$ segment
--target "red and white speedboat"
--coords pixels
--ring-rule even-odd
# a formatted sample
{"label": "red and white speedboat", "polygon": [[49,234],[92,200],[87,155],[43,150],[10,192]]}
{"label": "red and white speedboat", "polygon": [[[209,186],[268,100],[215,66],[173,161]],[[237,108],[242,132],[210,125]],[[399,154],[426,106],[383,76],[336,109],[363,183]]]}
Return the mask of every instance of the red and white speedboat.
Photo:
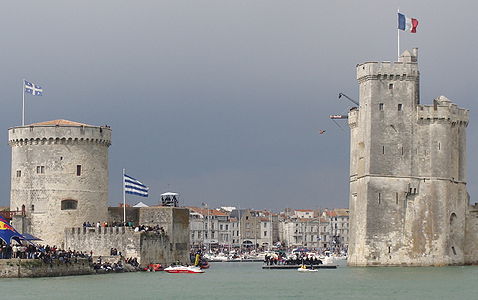
{"label": "red and white speedboat", "polygon": [[200,268],[201,267],[191,266],[179,266],[175,265],[177,266],[171,266],[164,269],[165,272],[172,273],[204,273],[205,271]]}

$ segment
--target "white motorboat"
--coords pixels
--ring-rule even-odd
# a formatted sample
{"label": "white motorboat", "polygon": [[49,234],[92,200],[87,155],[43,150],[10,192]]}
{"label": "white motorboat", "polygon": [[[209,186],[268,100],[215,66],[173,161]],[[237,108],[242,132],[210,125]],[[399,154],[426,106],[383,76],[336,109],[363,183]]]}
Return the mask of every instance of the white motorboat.
{"label": "white motorboat", "polygon": [[303,265],[297,269],[297,271],[302,272],[316,272],[319,270],[315,269],[309,269],[305,267],[307,266]]}

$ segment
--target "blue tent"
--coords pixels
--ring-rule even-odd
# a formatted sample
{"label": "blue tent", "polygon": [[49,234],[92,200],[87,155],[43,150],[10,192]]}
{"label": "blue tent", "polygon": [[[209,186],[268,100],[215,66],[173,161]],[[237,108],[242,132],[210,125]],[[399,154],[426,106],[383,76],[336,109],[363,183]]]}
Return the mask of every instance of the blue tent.
{"label": "blue tent", "polygon": [[24,233],[22,234],[25,240],[30,241],[41,241],[41,239],[32,235],[28,233]]}
{"label": "blue tent", "polygon": [[0,239],[4,241],[5,243],[10,244],[12,239],[13,239],[19,242],[20,240],[24,240],[25,238],[12,227],[7,220],[0,216]]}

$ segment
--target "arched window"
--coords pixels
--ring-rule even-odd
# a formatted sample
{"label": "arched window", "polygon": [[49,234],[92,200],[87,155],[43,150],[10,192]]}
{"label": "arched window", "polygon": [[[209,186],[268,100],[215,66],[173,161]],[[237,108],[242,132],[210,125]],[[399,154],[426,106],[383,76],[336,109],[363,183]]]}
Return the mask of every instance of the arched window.
{"label": "arched window", "polygon": [[67,200],[62,200],[61,203],[61,210],[73,210],[77,209],[77,207],[78,201],[76,200],[69,199]]}
{"label": "arched window", "polygon": [[455,225],[457,217],[455,213],[452,213],[450,216],[450,224],[452,231],[456,225],[456,223]]}

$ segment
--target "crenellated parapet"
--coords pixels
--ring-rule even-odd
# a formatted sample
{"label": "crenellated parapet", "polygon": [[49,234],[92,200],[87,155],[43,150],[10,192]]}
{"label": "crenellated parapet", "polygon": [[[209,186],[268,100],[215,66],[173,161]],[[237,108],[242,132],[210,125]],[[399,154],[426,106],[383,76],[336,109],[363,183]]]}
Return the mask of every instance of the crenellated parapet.
{"label": "crenellated parapet", "polygon": [[357,65],[357,79],[359,83],[369,80],[386,80],[409,81],[415,81],[419,75],[417,63],[393,62],[368,62],[361,64]]}
{"label": "crenellated parapet", "polygon": [[458,126],[467,127],[469,120],[469,110],[460,108],[455,104],[451,103],[451,101],[443,96],[441,96],[434,100],[434,105],[419,105],[417,108],[417,119],[421,122],[428,121],[432,122],[437,121],[445,121],[453,126]]}
{"label": "crenellated parapet", "polygon": [[84,145],[87,144],[99,144],[108,147],[111,145],[111,129],[107,126],[74,125],[37,125],[34,124],[26,126],[14,127],[8,130],[9,136],[8,142],[11,147],[30,145],[40,145],[63,144],[67,145],[78,144]]}
{"label": "crenellated parapet", "polygon": [[417,81],[419,77],[418,65],[417,61],[418,53],[418,49],[414,48],[412,52],[406,51],[401,55],[398,62],[392,62],[388,61],[380,62],[365,62],[356,66],[357,72],[357,79],[360,84],[369,80],[382,80],[405,81]]}
{"label": "crenellated parapet", "polygon": [[51,145],[55,144],[70,145],[76,145],[99,144],[108,147],[112,144],[110,140],[99,139],[81,138],[68,138],[64,137],[60,138],[59,137],[55,138],[51,137],[49,138],[36,138],[24,139],[20,138],[20,139],[9,140],[9,145],[13,147],[19,147],[27,145]]}

